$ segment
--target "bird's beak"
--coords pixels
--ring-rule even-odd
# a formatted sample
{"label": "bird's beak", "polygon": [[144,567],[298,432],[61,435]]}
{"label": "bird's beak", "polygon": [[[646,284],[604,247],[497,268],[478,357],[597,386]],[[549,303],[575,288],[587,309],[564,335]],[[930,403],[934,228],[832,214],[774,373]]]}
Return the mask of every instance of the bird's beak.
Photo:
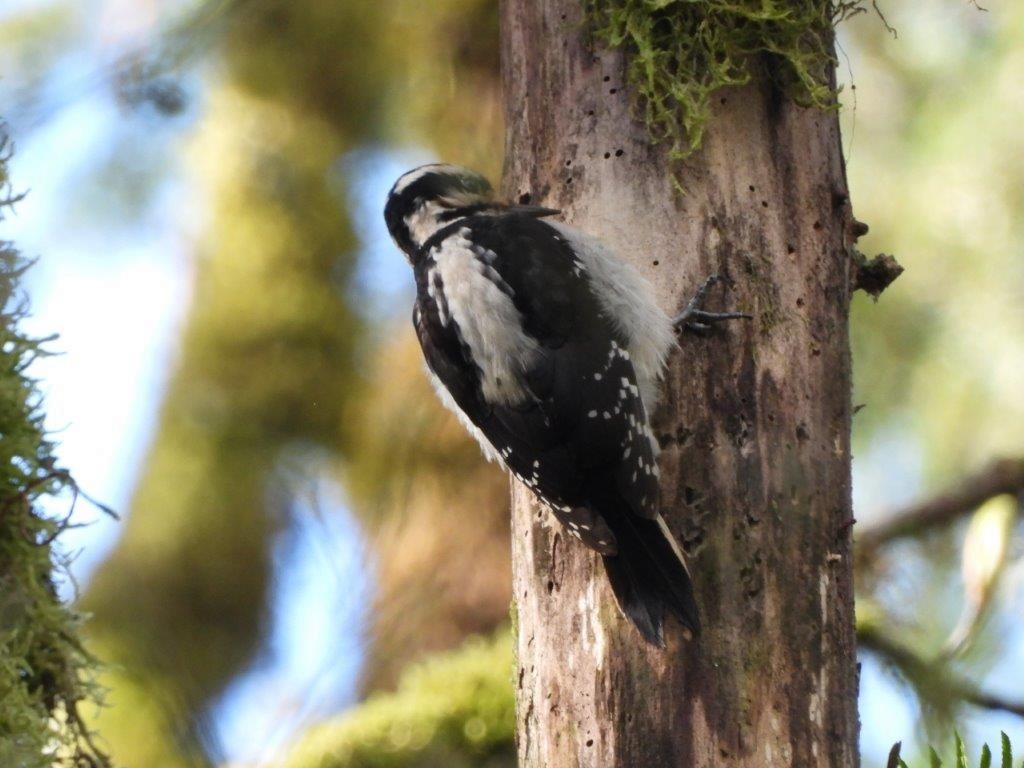
{"label": "bird's beak", "polygon": [[559,210],[540,206],[526,205],[510,205],[505,209],[510,213],[515,213],[537,218],[552,216],[562,212]]}

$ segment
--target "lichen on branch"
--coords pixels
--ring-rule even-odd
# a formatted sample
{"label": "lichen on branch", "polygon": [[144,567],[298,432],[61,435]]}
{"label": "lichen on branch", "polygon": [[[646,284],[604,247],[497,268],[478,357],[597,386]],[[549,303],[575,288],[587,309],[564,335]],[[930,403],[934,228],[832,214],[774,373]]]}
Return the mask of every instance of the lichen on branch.
{"label": "lichen on branch", "polygon": [[833,47],[833,29],[838,22],[863,10],[861,0],[582,0],[593,36],[613,49],[623,49],[627,56],[627,79],[639,98],[639,108],[655,142],[669,142],[672,160],[683,160],[699,147],[710,116],[712,94],[719,88],[746,84],[762,71],[799,104],[828,110],[839,105],[832,72],[836,63]]}
{"label": "lichen on branch", "polygon": [[[79,711],[83,704],[99,702],[99,689],[93,681],[93,662],[77,640],[81,617],[62,602],[55,587],[54,570],[62,564],[53,542],[68,523],[42,512],[42,498],[66,491],[75,496],[78,492],[69,474],[57,466],[52,443],[45,430],[36,382],[25,372],[33,360],[44,354],[45,339],[34,338],[24,333],[19,325],[27,310],[18,285],[27,264],[10,243],[0,240],[0,765],[27,768],[96,768],[110,764],[95,743]],[[20,197],[11,193],[7,182],[6,163],[10,156],[4,126],[0,123],[0,217]]]}

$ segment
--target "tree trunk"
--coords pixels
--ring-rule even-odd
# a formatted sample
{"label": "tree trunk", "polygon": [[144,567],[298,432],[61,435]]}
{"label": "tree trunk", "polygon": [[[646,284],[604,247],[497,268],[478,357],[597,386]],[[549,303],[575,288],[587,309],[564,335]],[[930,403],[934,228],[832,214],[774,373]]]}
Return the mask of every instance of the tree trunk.
{"label": "tree trunk", "polygon": [[851,224],[837,114],[798,107],[767,82],[718,92],[704,145],[682,174],[685,196],[674,192],[664,146],[652,146],[646,127],[634,119],[621,56],[593,47],[586,39],[579,0],[503,0],[503,71],[507,102],[506,193],[560,209],[567,221],[606,240],[653,282],[663,309],[675,313],[709,273],[725,278],[710,294],[709,307],[750,311],[755,320],[718,329],[707,338],[684,337],[671,364],[655,429],[661,443],[662,513],[688,553],[705,630],[696,642],[685,642],[677,626],[670,625],[667,651],[648,646],[617,610],[598,557],[564,535],[522,487],[514,488],[513,541],[514,585],[518,625],[518,747],[521,765],[547,768],[679,766],[855,766],[858,730],[850,521],[850,387],[848,250]]}

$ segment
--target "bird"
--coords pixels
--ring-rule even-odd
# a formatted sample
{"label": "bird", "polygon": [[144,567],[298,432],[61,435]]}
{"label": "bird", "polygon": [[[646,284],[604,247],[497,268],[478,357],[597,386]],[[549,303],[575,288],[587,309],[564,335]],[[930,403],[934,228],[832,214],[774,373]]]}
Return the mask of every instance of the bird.
{"label": "bird", "polygon": [[601,557],[617,605],[648,643],[665,648],[665,614],[675,617],[689,638],[700,634],[700,616],[686,559],[659,510],[658,444],[649,421],[678,329],[707,331],[714,322],[748,316],[735,312],[709,313],[700,306],[716,275],[707,279],[680,313],[672,318],[657,305],[650,283],[599,239],[557,220],[558,209],[499,201],[486,177],[462,166],[433,162],[403,173],[389,190],[383,213],[389,233],[413,269],[417,293],[412,318],[428,375],[440,399],[478,441],[485,456],[505,467],[549,509],[561,527]]}

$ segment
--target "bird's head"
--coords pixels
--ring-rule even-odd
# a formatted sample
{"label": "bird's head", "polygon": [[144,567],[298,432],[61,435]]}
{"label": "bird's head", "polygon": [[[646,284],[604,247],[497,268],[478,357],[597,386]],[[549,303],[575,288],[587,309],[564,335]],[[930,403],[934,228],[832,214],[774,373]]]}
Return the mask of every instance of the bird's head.
{"label": "bird's head", "polygon": [[400,249],[412,260],[426,241],[436,232],[454,221],[471,215],[517,212],[535,216],[552,215],[558,211],[532,206],[511,206],[495,200],[493,188],[482,175],[464,167],[448,164],[436,163],[421,166],[405,173],[396,181],[388,196],[384,214],[389,232]]}

